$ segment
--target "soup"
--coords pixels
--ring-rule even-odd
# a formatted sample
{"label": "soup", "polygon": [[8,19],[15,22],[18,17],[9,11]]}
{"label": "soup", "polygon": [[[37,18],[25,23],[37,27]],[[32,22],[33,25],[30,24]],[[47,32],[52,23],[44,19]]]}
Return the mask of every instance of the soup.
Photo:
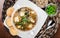
{"label": "soup", "polygon": [[35,11],[29,8],[25,7],[18,9],[15,13],[13,17],[13,21],[17,29],[24,31],[26,31],[30,30],[35,26],[37,19],[37,15]]}

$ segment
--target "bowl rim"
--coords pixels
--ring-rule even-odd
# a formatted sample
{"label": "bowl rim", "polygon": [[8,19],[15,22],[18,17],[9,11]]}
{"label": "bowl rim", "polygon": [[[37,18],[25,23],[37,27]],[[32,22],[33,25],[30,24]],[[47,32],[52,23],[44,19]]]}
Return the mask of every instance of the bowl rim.
{"label": "bowl rim", "polygon": [[[18,10],[21,9],[21,8],[25,8],[25,7],[18,8],[20,9],[14,10],[14,12],[12,13],[11,21],[12,22],[15,28],[19,30],[18,28],[16,28],[15,24],[13,23],[13,17],[14,17],[14,15]],[[32,30],[35,26],[32,29],[29,30],[26,30],[26,31],[29,31]],[[26,7],[34,11],[34,10],[28,7]],[[38,19],[36,20],[36,23]],[[20,31],[23,31],[23,30],[20,30]],[[37,24],[35,23],[35,25]],[[36,17],[37,18],[37,17]],[[25,31],[24,32],[25,32]]]}

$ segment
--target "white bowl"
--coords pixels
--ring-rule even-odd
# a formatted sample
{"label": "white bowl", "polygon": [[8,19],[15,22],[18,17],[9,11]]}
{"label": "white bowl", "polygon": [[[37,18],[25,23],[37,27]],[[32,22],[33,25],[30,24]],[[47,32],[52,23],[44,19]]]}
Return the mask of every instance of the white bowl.
{"label": "white bowl", "polygon": [[[14,12],[12,14],[11,21],[13,25],[14,29],[16,29],[18,33],[18,37],[19,36],[23,38],[34,38],[40,30],[46,20],[48,15],[47,15],[45,11],[44,11],[39,7],[30,1],[22,0],[18,0],[13,7],[14,7]],[[38,19],[36,24],[34,28],[31,30],[27,31],[23,31],[19,30],[16,28],[14,23],[13,22],[13,17],[15,13],[18,9],[23,8],[21,7],[26,7],[30,8],[35,11],[37,15],[37,19]]]}

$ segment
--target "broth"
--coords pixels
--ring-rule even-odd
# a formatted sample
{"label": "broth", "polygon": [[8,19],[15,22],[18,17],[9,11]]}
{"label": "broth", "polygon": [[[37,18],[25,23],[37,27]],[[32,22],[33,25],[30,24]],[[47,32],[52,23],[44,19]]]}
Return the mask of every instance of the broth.
{"label": "broth", "polygon": [[37,15],[35,11],[29,8],[25,7],[18,9],[15,13],[13,17],[13,21],[17,29],[24,31],[26,31],[30,30],[35,26],[37,19]]}

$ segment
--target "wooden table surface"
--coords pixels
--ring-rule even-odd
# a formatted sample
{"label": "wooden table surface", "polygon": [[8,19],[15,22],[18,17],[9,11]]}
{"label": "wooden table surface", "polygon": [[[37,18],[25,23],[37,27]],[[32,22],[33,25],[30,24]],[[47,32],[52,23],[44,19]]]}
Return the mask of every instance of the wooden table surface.
{"label": "wooden table surface", "polygon": [[[6,29],[5,27],[4,29],[4,26],[2,22],[2,9],[4,1],[5,0],[0,0],[0,38],[20,38],[16,36],[17,37],[14,37],[7,32]],[[51,38],[60,38],[60,24],[56,34]],[[60,1],[60,0],[57,0],[59,1]]]}

